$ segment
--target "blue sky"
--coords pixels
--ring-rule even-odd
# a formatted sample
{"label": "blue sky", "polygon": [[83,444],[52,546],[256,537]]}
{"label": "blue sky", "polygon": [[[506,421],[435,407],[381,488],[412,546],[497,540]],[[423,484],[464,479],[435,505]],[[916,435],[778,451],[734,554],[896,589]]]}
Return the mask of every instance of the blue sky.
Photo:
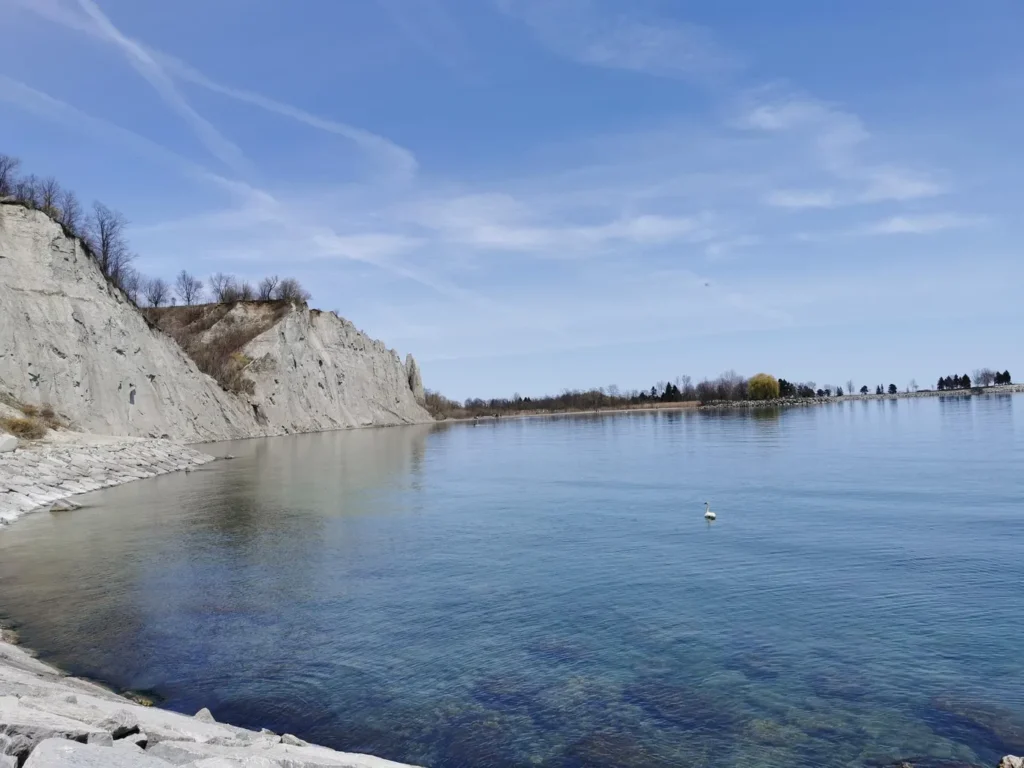
{"label": "blue sky", "polygon": [[918,0],[823,3],[816,0],[221,0],[0,0],[0,151],[21,156],[26,167],[126,213],[142,271],[169,277],[183,267],[202,275],[225,270],[255,280],[269,272],[296,276],[313,291],[313,305],[341,312],[369,333],[420,359],[427,385],[456,398],[540,393],[612,384],[631,389],[686,373],[697,379],[731,368],[825,383],[932,383],[940,374],[998,365],[1024,378],[1023,254],[1024,8],[1018,0]]}

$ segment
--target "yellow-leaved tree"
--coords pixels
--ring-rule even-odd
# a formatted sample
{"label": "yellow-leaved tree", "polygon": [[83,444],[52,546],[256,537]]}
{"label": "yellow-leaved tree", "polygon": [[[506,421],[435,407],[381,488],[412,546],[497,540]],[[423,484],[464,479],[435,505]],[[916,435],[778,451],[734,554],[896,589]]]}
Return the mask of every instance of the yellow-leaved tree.
{"label": "yellow-leaved tree", "polygon": [[748,396],[754,400],[764,400],[779,398],[780,389],[778,380],[774,376],[764,373],[760,373],[750,378],[748,385]]}

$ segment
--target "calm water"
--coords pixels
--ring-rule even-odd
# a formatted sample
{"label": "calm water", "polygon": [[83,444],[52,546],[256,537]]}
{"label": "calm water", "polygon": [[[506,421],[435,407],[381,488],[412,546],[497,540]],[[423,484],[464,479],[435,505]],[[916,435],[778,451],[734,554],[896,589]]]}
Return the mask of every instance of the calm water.
{"label": "calm water", "polygon": [[[289,732],[333,746],[434,766],[876,766],[915,756],[925,765],[995,764],[1003,753],[1024,750],[1024,396],[860,402],[758,414],[650,413],[322,434],[213,446],[238,460],[90,495],[88,508],[72,514],[37,513],[0,533],[0,607],[21,626],[23,639],[53,661],[121,688],[154,691],[169,707],[191,713],[207,704],[220,719]],[[701,518],[706,499],[719,514],[711,526]]]}

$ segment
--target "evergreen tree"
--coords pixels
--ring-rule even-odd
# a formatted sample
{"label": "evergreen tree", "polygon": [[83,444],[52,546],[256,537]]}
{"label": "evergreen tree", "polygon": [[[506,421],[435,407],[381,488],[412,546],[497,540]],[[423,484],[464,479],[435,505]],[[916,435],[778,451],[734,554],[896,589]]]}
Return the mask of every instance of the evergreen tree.
{"label": "evergreen tree", "polygon": [[866,395],[869,393],[869,389],[867,385],[863,385],[860,390],[861,395]]}
{"label": "evergreen tree", "polygon": [[945,378],[941,377],[940,377],[937,384],[937,388],[939,391],[943,391],[946,387],[945,386]]}
{"label": "evergreen tree", "polygon": [[893,395],[897,394],[898,390],[895,384],[891,383],[888,388],[888,394]]}
{"label": "evergreen tree", "polygon": [[961,388],[971,388],[971,380],[969,376],[965,373],[961,378]]}
{"label": "evergreen tree", "polygon": [[880,395],[884,394],[882,385],[878,384],[876,388],[876,392],[875,390],[876,395]]}

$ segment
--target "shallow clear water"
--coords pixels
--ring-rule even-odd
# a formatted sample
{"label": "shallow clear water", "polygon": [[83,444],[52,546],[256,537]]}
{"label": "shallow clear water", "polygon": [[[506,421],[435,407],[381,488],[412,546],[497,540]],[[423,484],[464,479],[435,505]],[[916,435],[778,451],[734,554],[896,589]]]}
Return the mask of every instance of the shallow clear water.
{"label": "shallow clear water", "polygon": [[[986,765],[1024,747],[1024,396],[858,402],[778,412],[646,413],[319,434],[212,446],[237,460],[93,494],[78,513],[33,515],[0,533],[0,605],[30,646],[70,669],[127,689],[155,691],[170,708],[191,712],[208,705],[220,719],[292,733],[333,746],[434,766],[832,766],[885,764],[908,756]],[[719,514],[711,526],[701,518],[705,499]]]}

